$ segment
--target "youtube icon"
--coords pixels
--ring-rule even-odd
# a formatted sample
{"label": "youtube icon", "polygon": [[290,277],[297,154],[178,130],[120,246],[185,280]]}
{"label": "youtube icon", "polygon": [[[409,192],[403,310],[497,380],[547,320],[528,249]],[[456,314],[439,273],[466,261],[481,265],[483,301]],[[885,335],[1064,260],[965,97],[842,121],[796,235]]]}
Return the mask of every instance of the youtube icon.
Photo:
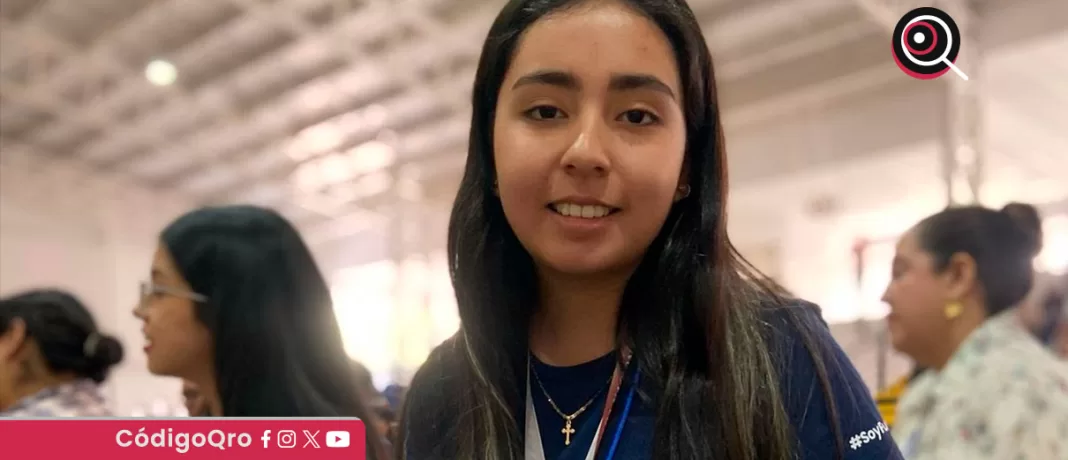
{"label": "youtube icon", "polygon": [[350,435],[348,431],[330,431],[326,433],[326,446],[332,448],[348,448],[350,445]]}

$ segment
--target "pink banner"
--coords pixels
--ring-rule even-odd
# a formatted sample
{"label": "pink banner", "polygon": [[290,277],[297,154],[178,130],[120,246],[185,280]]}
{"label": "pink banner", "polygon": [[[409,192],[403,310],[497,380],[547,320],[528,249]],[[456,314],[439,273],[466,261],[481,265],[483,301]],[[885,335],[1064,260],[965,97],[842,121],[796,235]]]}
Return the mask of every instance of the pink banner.
{"label": "pink banner", "polygon": [[174,459],[200,460],[250,458],[261,460],[365,460],[365,425],[358,419],[292,419],[199,418],[150,419],[146,418],[109,418],[105,419],[0,419],[0,445],[4,458],[82,458],[88,455],[111,460]]}

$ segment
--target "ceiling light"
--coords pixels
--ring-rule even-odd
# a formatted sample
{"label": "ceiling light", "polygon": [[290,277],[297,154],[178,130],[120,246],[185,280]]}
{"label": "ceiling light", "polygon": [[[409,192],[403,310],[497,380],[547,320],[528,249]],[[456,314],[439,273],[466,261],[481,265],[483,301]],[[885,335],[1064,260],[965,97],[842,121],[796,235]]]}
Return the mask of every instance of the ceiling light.
{"label": "ceiling light", "polygon": [[145,72],[145,76],[148,81],[154,85],[159,86],[168,86],[174,83],[177,78],[177,68],[171,63],[164,60],[153,60],[146,65]]}
{"label": "ceiling light", "polygon": [[355,172],[361,174],[368,174],[385,169],[393,164],[396,159],[396,152],[391,146],[385,143],[377,141],[371,141],[353,148],[348,151],[348,155],[352,161],[351,165]]}

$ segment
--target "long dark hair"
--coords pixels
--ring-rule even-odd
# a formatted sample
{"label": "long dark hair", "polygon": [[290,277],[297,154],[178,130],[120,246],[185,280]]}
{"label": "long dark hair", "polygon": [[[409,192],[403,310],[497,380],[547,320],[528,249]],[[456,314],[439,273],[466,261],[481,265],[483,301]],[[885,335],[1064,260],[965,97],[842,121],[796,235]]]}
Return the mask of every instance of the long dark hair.
{"label": "long dark hair", "polygon": [[[211,331],[214,342],[214,365],[217,388],[224,416],[359,417],[366,420],[367,411],[361,401],[333,310],[329,288],[311,254],[295,228],[279,214],[271,210],[252,206],[204,207],[181,216],[163,231],[161,239],[179,271],[193,291],[208,298],[198,305],[197,316]],[[380,445],[368,430],[369,455],[379,459]]]}
{"label": "long dark hair", "polygon": [[[622,2],[659,25],[675,50],[685,101],[689,197],[675,204],[660,232],[626,286],[620,309],[619,336],[632,350],[643,376],[647,376],[657,415],[653,459],[687,459],[782,460],[793,458],[796,444],[778,382],[776,360],[759,309],[784,303],[780,292],[747,264],[726,237],[726,157],[711,58],[694,14],[682,0],[629,0]],[[499,89],[524,31],[541,17],[581,4],[582,0],[512,0],[500,12],[483,47],[473,90],[473,111],[466,168],[451,214],[448,239],[450,270],[462,321],[457,343],[461,390],[456,399],[439,403],[452,406],[458,422],[457,458],[495,460],[522,458],[522,439],[514,414],[521,406],[529,321],[538,301],[534,263],[508,224],[500,201],[494,197],[493,124]],[[826,373],[816,359],[825,393],[828,388]]]}
{"label": "long dark hair", "polygon": [[123,346],[114,337],[101,333],[86,306],[74,295],[58,289],[36,289],[19,293],[0,300],[0,334],[6,333],[15,319],[21,319],[25,325],[27,337],[36,343],[50,371],[60,373],[71,373],[78,377],[100,383],[105,381],[111,368],[123,359]]}

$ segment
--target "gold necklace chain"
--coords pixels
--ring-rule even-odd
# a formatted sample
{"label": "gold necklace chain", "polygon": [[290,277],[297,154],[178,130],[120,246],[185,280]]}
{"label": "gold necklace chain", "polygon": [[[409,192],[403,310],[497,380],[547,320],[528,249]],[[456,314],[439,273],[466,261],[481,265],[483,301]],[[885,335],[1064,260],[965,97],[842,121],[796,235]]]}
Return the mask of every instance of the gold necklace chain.
{"label": "gold necklace chain", "polygon": [[604,386],[576,411],[570,415],[563,412],[554,401],[545,388],[533,365],[533,360],[531,360],[530,369],[535,381],[547,400],[553,410],[565,420],[565,426],[560,430],[565,438],[565,446],[569,446],[571,441],[571,437],[575,432],[572,426],[573,420],[586,411],[611,383],[612,379],[612,375],[610,375]]}

